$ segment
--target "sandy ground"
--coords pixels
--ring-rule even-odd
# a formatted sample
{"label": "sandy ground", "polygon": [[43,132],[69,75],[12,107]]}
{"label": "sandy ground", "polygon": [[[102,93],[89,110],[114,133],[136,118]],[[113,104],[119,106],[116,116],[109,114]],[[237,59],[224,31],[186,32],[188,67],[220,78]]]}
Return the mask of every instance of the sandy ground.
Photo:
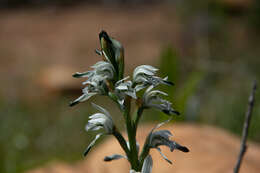
{"label": "sandy ground", "polygon": [[[240,140],[238,137],[226,132],[226,131],[205,125],[187,124],[175,124],[160,128],[170,130],[174,135],[172,139],[186,146],[190,149],[190,153],[183,153],[179,151],[174,151],[171,153],[168,148],[161,147],[163,152],[173,163],[172,165],[168,164],[160,155],[157,151],[153,150],[151,152],[153,159],[153,173],[168,173],[172,172],[179,173],[232,173],[234,165],[235,165],[240,147]],[[117,141],[112,137],[97,147],[94,147],[85,161],[80,161],[79,163],[72,165],[61,163],[53,163],[48,166],[42,168],[38,168],[26,173],[83,173],[93,173],[91,172],[100,173],[126,173],[129,169],[129,165],[126,160],[123,159],[106,163],[103,161],[103,157],[114,154],[123,153]],[[240,173],[258,173],[260,168],[259,164],[260,158],[260,146],[256,144],[249,142],[248,147],[249,147],[245,155],[241,168]],[[147,125],[141,127],[137,136],[138,140],[142,147],[147,133],[149,132],[154,125]]]}

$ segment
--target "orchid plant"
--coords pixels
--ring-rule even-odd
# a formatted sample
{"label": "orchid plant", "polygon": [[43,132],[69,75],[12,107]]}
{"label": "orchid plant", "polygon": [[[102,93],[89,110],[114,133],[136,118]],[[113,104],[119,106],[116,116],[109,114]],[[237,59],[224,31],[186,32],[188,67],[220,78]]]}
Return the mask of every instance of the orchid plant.
{"label": "orchid plant", "polygon": [[[124,48],[118,41],[110,37],[105,31],[100,31],[99,36],[101,50],[96,49],[96,53],[104,59],[92,66],[92,70],[81,73],[77,72],[72,76],[76,78],[88,78],[83,84],[85,87],[82,91],[83,93],[80,97],[70,103],[70,107],[87,100],[94,95],[103,95],[108,97],[117,104],[123,115],[128,136],[128,141],[124,138],[113,122],[111,115],[107,110],[93,103],[92,104],[99,112],[90,116],[86,127],[86,131],[97,131],[103,128],[103,132],[98,133],[93,141],[88,146],[83,155],[86,156],[99,138],[104,135],[113,135],[118,141],[125,153],[125,155],[116,154],[104,157],[104,161],[110,161],[124,158],[128,160],[131,166],[130,173],[138,172],[147,173],[151,172],[153,163],[152,158],[149,153],[152,148],[156,149],[169,164],[173,163],[161,152],[160,145],[168,146],[171,152],[175,149],[185,152],[190,150],[186,147],[181,145],[176,142],[171,140],[172,133],[167,130],[155,130],[172,119],[172,115],[179,115],[179,112],[174,109],[169,101],[165,100],[162,96],[167,96],[167,93],[154,89],[159,85],[168,85],[172,87],[173,83],[169,81],[167,77],[163,78],[156,76],[157,68],[149,65],[142,65],[135,68],[132,78],[128,76],[124,78]],[[136,139],[137,128],[140,119],[145,109],[155,108],[170,116],[168,120],[159,124],[151,130],[147,137],[141,152],[139,152],[139,145]],[[133,102],[132,101],[133,99],[136,103],[134,115],[130,115]],[[145,92],[139,92],[143,90]]]}

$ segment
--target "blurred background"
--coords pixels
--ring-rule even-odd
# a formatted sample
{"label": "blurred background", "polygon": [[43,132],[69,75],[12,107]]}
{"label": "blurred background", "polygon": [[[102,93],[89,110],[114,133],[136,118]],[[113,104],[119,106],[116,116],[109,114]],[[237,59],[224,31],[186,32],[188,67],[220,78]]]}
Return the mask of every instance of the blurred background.
{"label": "blurred background", "polygon": [[[90,107],[90,102],[94,102],[107,108],[113,115],[118,116],[118,110],[113,110],[114,104],[102,97],[97,97],[74,107],[68,107],[69,102],[81,95],[82,80],[72,78],[73,72],[90,70],[89,66],[101,59],[94,53],[94,49],[99,47],[98,33],[103,29],[123,44],[125,48],[125,58],[126,74],[130,74],[135,67],[142,64],[149,64],[158,67],[162,76],[168,75],[170,80],[176,84],[173,88],[163,87],[162,90],[167,91],[175,106],[182,114],[176,121],[193,122],[207,124],[223,128],[236,134],[240,135],[248,100],[252,85],[252,81],[260,78],[260,1],[255,0],[199,0],[195,1],[183,0],[14,0],[0,0],[0,73],[1,77],[0,96],[0,172],[7,173],[20,173],[53,160],[63,160],[71,163],[82,159],[82,153],[93,136],[83,130],[90,114],[96,111]],[[255,96],[257,100],[250,129],[250,139],[260,143],[260,92]],[[153,110],[144,113],[153,115],[143,116],[142,122],[156,121],[168,118],[160,112]],[[117,117],[117,121],[123,120]]]}

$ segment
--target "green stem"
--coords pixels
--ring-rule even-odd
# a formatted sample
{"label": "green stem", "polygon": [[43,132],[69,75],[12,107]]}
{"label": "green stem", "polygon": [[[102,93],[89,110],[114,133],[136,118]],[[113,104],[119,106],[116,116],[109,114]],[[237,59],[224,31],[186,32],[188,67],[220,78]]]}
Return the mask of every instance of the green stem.
{"label": "green stem", "polygon": [[136,111],[136,115],[134,121],[134,128],[135,130],[133,131],[137,132],[137,130],[138,124],[143,112],[143,108],[141,107],[137,109],[139,110]]}
{"label": "green stem", "polygon": [[130,155],[130,151],[127,146],[127,144],[124,138],[119,131],[118,132],[116,128],[113,133],[113,134],[116,138],[118,141],[120,145],[123,149],[125,152],[128,158]]}
{"label": "green stem", "polygon": [[108,96],[109,98],[116,103],[121,111],[122,111],[120,104],[118,103],[118,99],[116,95],[114,93],[110,92],[109,91]]}
{"label": "green stem", "polygon": [[130,155],[129,160],[131,164],[132,169],[138,171],[139,165],[138,154],[136,144],[136,131],[135,126],[130,116],[131,104],[131,98],[130,96],[126,96],[125,103],[125,111],[124,115],[126,122],[127,131],[128,137],[130,148]]}
{"label": "green stem", "polygon": [[152,134],[149,134],[146,139],[145,143],[143,147],[143,149],[140,155],[140,160],[139,161],[140,165],[139,163],[139,169],[141,169],[143,164],[144,160],[149,153],[150,149],[149,144],[150,140],[149,142],[150,136]]}

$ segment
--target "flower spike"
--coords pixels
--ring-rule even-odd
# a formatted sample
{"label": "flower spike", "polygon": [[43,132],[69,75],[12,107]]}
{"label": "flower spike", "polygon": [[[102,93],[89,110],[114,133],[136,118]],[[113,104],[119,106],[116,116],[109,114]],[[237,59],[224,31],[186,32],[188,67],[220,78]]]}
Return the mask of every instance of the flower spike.
{"label": "flower spike", "polygon": [[[150,149],[156,149],[167,162],[171,164],[173,163],[161,152],[160,146],[167,146],[172,151],[176,149],[187,153],[190,150],[186,147],[181,145],[170,139],[172,136],[171,132],[167,130],[155,130],[157,129],[172,119],[172,117],[154,127],[147,136],[141,152],[139,153],[140,146],[136,140],[137,129],[138,123],[143,113],[144,109],[153,108],[157,109],[169,115],[174,114],[180,115],[178,114],[180,113],[173,109],[172,103],[162,98],[167,95],[166,93],[158,90],[154,90],[155,87],[161,84],[168,85],[173,85],[173,83],[168,81],[168,77],[162,78],[156,75],[158,69],[149,65],[141,65],[135,68],[133,73],[132,80],[129,76],[124,78],[124,49],[120,42],[109,36],[106,31],[102,30],[99,34],[100,48],[94,51],[100,56],[102,56],[102,60],[91,66],[91,71],[77,72],[72,77],[79,78],[87,78],[82,84],[85,86],[82,90],[82,95],[70,103],[70,107],[87,100],[94,95],[100,95],[107,96],[117,104],[123,114],[128,136],[128,143],[126,140],[116,127],[109,112],[105,109],[93,103],[92,106],[99,111],[91,115],[90,115],[87,123],[85,127],[86,131],[97,131],[102,130],[103,132],[97,134],[87,147],[84,153],[84,157],[88,154],[98,140],[104,135],[113,135],[117,140],[124,151],[126,155],[116,154],[104,157],[104,161],[111,161],[123,158],[130,162],[131,166],[130,173],[151,173],[153,164],[152,158],[150,154]],[[136,111],[132,111],[132,103],[136,102]],[[143,92],[138,93],[142,89],[147,89]],[[136,115],[131,116],[132,112]]]}

